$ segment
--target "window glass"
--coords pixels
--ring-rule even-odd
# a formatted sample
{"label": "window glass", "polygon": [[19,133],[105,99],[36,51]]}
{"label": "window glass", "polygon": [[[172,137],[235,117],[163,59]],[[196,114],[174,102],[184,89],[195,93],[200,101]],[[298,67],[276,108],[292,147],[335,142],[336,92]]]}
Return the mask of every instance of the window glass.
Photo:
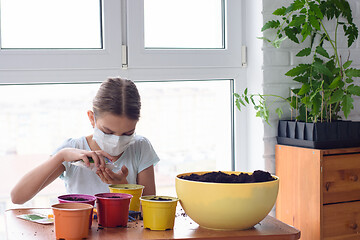
{"label": "window glass", "polygon": [[[176,196],[174,181],[176,174],[193,171],[214,170],[231,170],[231,80],[215,80],[213,81],[184,81],[162,82],[137,82],[142,101],[141,118],[136,129],[136,133],[149,139],[161,160],[155,167],[157,194]],[[36,166],[47,160],[51,153],[68,138],[75,138],[92,134],[93,130],[86,113],[92,107],[92,100],[99,87],[99,83],[87,84],[14,85],[0,86],[0,131],[3,135],[0,139],[0,181],[7,184],[0,184],[0,210],[16,207],[10,201],[10,190],[19,180],[26,173]],[[57,202],[57,195],[65,193],[65,188],[62,180],[57,179],[36,196],[21,207],[45,207]],[[5,230],[4,218],[0,215],[0,236]]]}
{"label": "window glass", "polygon": [[141,134],[149,138],[158,154],[161,159],[155,170],[157,193],[165,195],[170,194],[176,196],[175,187],[175,176],[180,173],[196,171],[217,170],[231,170],[231,94],[230,80],[216,80],[212,81],[186,81],[137,83],[142,99],[142,110],[141,117],[136,131]]}
{"label": "window glass", "polygon": [[1,48],[74,48],[102,48],[101,13],[101,1],[97,0],[4,0],[0,0],[1,8],[0,17],[1,27]]}
{"label": "window glass", "polygon": [[224,48],[224,30],[223,25],[224,21],[223,4],[223,0],[144,0],[144,16],[145,48]]}

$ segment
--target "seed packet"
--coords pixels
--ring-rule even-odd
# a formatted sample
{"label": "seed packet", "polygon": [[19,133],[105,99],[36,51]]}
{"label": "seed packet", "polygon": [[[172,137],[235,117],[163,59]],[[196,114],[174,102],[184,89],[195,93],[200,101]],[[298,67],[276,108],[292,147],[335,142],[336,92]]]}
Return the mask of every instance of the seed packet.
{"label": "seed packet", "polygon": [[17,217],[22,219],[37,223],[44,224],[52,224],[54,221],[54,219],[52,215],[34,214],[24,214],[22,215],[18,215]]}

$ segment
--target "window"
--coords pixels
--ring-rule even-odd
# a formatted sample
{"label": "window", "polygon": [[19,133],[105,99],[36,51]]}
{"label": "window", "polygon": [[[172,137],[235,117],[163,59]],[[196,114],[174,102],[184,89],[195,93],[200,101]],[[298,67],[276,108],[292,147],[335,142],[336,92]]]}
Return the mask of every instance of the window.
{"label": "window", "polygon": [[144,26],[145,48],[193,48],[197,49],[212,48],[224,48],[224,1],[220,0],[144,0]]}
{"label": "window", "polygon": [[98,0],[34,0],[30,1],[26,0],[1,0],[0,16],[1,28],[1,48],[5,49],[14,48],[26,48],[30,49],[39,48],[102,48],[101,19],[101,5]]}
{"label": "window", "polygon": [[188,0],[184,1],[178,0],[139,0],[137,1],[128,1],[128,25],[137,27],[128,28],[127,34],[129,54],[129,60],[128,64],[129,68],[152,68],[188,67],[192,68],[201,67],[241,67],[241,50],[242,38],[239,29],[241,29],[242,21],[241,6],[243,1],[235,0]]}
{"label": "window", "polygon": [[[231,99],[233,82],[229,80],[211,80],[207,81],[136,82],[142,99],[142,110],[136,133],[149,139],[161,160],[155,167],[155,171],[157,190],[159,194],[176,196],[175,189],[175,176],[180,173],[201,170],[231,170],[231,157],[232,128],[231,119],[232,103]],[[86,113],[92,107],[91,102],[97,91],[99,83],[89,84],[13,85],[0,87],[0,108],[2,109],[0,131],[5,137],[0,139],[1,180],[13,184],[1,184],[0,189],[0,207],[4,204],[6,208],[15,207],[10,202],[10,190],[24,174],[47,159],[50,154],[64,141],[70,137],[75,138],[92,134],[93,130]],[[34,198],[24,205],[30,207],[46,207],[57,201],[57,196],[66,191],[62,180],[57,179],[43,190]],[[0,233],[5,230],[0,228]]]}
{"label": "window", "polygon": [[[0,28],[0,70],[10,71],[17,70],[11,74],[12,79],[17,78],[23,81],[22,71],[37,70],[90,69],[121,68],[121,27],[122,21],[120,12],[122,11],[121,1],[81,0],[68,0],[64,1],[58,0],[34,0],[30,1],[22,0],[0,0],[1,7]],[[0,76],[0,81],[8,78]],[[54,77],[51,81],[56,81]]]}

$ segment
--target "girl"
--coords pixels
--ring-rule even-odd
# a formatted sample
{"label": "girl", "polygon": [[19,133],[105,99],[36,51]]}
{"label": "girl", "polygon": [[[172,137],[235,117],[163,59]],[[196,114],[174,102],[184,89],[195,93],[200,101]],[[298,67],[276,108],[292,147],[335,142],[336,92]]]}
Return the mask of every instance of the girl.
{"label": "girl", "polygon": [[[94,131],[92,135],[75,139],[69,139],[58,148],[48,160],[25,175],[15,186],[11,192],[12,203],[22,204],[29,200],[58,177],[63,179],[68,193],[79,193],[92,195],[103,192],[109,192],[108,184],[122,184],[127,183],[144,185],[143,195],[155,195],[154,166],[159,160],[150,142],[145,138],[135,134],[136,125],[140,116],[140,96],[136,87],[132,81],[118,78],[112,78],[102,83],[93,101],[93,111],[88,110],[87,114]],[[73,164],[75,161],[82,160],[86,166],[90,166],[89,157],[93,159],[96,171]],[[111,170],[105,164],[106,158],[110,160],[115,168]]]}

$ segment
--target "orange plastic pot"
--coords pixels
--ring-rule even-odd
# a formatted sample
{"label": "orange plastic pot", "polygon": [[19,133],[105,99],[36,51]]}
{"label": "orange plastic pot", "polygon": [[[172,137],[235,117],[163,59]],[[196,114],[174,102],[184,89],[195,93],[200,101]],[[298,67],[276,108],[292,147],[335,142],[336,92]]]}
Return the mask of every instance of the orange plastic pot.
{"label": "orange plastic pot", "polygon": [[[83,194],[69,194],[65,195],[58,196],[59,203],[86,203],[91,205],[94,206],[96,198],[95,196]],[[91,228],[92,224],[93,214],[93,210],[91,210],[91,214],[89,220],[89,228]]]}
{"label": "orange plastic pot", "polygon": [[89,219],[93,206],[89,204],[83,203],[61,203],[52,205],[52,209],[54,214],[55,232],[56,239],[62,239],[71,240],[87,238],[89,231]]}
{"label": "orange plastic pot", "polygon": [[130,201],[133,195],[121,193],[101,193],[95,195],[96,199],[97,212],[98,220],[98,224],[103,227],[125,227],[127,226],[129,210]]}

